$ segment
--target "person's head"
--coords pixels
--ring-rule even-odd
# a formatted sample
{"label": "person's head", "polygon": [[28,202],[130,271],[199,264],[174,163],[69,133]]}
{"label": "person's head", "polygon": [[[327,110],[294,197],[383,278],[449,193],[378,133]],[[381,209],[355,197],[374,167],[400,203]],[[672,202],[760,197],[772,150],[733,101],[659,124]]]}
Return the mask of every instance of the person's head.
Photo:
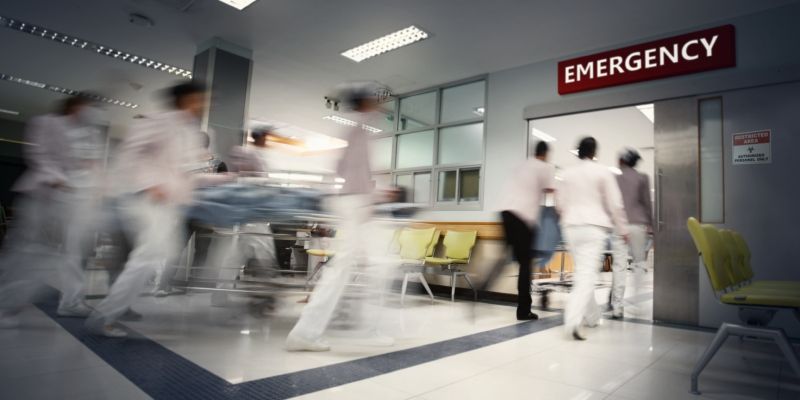
{"label": "person's head", "polygon": [[378,110],[380,103],[390,93],[390,89],[384,85],[374,81],[359,81],[357,82],[348,82],[340,85],[337,89],[337,93],[335,97],[341,100],[346,108],[355,112],[366,113]]}
{"label": "person's head", "polygon": [[591,160],[596,157],[597,149],[597,141],[592,137],[585,137],[579,142],[578,149],[578,157],[583,160]]}
{"label": "person's head", "polygon": [[75,95],[70,97],[69,97],[62,101],[59,108],[59,114],[66,116],[75,116],[79,114],[81,110],[90,105],[94,102],[89,96],[79,95]]}
{"label": "person's head", "polygon": [[640,154],[635,149],[631,148],[626,148],[621,151],[619,157],[619,162],[620,166],[626,166],[631,168],[635,168],[635,167],[641,158]]}
{"label": "person's head", "polygon": [[536,144],[535,149],[535,158],[540,159],[538,160],[546,161],[549,150],[549,145],[544,141],[540,141]]}
{"label": "person's head", "polygon": [[252,129],[250,135],[253,140],[253,145],[257,147],[267,147],[267,143],[268,139],[273,133],[275,127],[268,125],[262,125]]}
{"label": "person's head", "polygon": [[206,89],[204,85],[194,82],[189,82],[176,85],[168,89],[168,98],[171,104],[175,109],[189,112],[198,118],[202,117],[205,108],[206,100]]}

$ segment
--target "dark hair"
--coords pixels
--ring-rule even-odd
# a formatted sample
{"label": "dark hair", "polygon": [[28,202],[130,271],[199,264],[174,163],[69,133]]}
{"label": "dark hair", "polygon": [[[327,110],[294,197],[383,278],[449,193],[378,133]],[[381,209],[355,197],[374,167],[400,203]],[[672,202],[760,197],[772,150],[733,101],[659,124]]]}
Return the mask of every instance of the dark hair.
{"label": "dark hair", "polygon": [[72,113],[76,107],[84,106],[95,101],[91,98],[84,95],[74,95],[62,101],[59,110],[60,114],[64,115],[68,115]]}
{"label": "dark hair", "polygon": [[204,93],[206,89],[205,85],[197,82],[187,82],[176,85],[172,87],[167,90],[167,95],[168,99],[175,108],[179,107],[181,101],[187,96],[200,93]]}
{"label": "dark hair", "polygon": [[580,142],[578,146],[578,157],[581,159],[591,159],[595,157],[597,148],[597,141],[592,137],[584,137]]}
{"label": "dark hair", "polygon": [[224,173],[229,172],[229,170],[226,163],[224,162],[220,162],[217,167],[216,171],[214,172],[220,173]]}
{"label": "dark hair", "polygon": [[620,162],[625,165],[633,169],[637,164],[641,157],[638,152],[632,149],[630,149],[622,153],[620,157]]}
{"label": "dark hair", "polygon": [[549,149],[549,145],[544,141],[540,141],[536,144],[535,149],[535,156],[537,157],[544,156],[548,153]]}

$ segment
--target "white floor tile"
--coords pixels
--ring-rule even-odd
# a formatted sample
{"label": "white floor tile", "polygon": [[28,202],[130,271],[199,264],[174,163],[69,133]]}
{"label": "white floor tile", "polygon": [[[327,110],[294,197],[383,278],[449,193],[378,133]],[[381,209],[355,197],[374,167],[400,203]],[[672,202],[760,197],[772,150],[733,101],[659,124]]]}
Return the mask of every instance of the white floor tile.
{"label": "white floor tile", "polygon": [[[697,396],[690,393],[690,374],[659,370],[650,368],[646,370],[624,385],[613,394],[632,399],[674,400],[685,399],[697,399]],[[778,390],[777,379],[770,380],[757,377],[750,374],[733,373],[722,377],[701,375],[699,388],[703,397],[717,399],[776,399]]]}
{"label": "white floor tile", "polygon": [[370,381],[360,381],[341,386],[312,393],[294,398],[294,399],[311,400],[374,400],[378,399],[383,400],[401,400],[406,399],[410,396],[403,392],[399,391],[376,384]]}

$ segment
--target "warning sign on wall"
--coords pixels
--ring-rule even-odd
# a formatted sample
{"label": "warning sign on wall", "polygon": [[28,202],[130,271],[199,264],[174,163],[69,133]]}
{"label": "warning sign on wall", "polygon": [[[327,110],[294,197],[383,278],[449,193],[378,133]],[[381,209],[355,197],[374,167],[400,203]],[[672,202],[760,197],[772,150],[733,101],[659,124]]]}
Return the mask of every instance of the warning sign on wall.
{"label": "warning sign on wall", "polygon": [[771,163],[771,130],[763,130],[761,131],[733,134],[733,149],[732,153],[733,161],[733,165],[760,164]]}

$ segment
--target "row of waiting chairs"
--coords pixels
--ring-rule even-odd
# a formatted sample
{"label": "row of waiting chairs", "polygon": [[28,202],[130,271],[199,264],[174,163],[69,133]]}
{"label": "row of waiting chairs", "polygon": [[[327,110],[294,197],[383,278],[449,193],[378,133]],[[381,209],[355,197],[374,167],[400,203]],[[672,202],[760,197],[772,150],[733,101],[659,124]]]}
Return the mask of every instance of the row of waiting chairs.
{"label": "row of waiting chairs", "polygon": [[[441,257],[435,256],[437,246],[441,238],[441,231],[433,227],[429,228],[404,228],[396,231],[388,252],[398,255],[401,260],[404,275],[401,290],[401,302],[403,304],[409,280],[416,280],[420,282],[433,301],[433,294],[423,274],[428,273],[442,274],[450,276],[451,294],[451,301],[455,300],[456,280],[462,276],[472,290],[476,300],[477,292],[467,273],[459,267],[469,264],[472,252],[477,240],[477,231],[457,231],[449,230],[445,232],[443,243],[444,250]],[[327,262],[335,255],[334,251],[326,249],[308,249],[307,254],[322,258],[309,276],[309,282],[314,279]],[[433,271],[426,268],[433,267]]]}
{"label": "row of waiting chairs", "polygon": [[796,374],[800,377],[800,362],[787,336],[783,330],[766,326],[779,310],[791,310],[800,320],[800,281],[756,281],[751,262],[751,251],[745,239],[740,233],[730,230],[721,230],[709,224],[701,224],[696,218],[688,218],[687,227],[699,253],[700,259],[708,274],[710,282],[716,297],[723,304],[739,307],[739,317],[746,326],[728,323],[723,323],[718,330],[715,338],[698,361],[692,373],[691,392],[699,395],[698,382],[700,374],[729,336],[750,337],[771,340],[778,345]]}

